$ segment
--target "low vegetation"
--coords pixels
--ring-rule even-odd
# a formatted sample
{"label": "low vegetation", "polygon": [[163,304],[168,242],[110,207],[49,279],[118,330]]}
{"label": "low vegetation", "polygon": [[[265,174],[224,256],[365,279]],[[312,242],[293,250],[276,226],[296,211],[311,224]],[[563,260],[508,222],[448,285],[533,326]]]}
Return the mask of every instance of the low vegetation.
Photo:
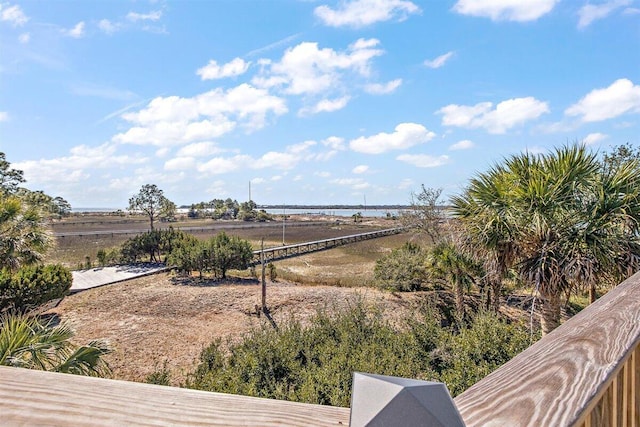
{"label": "low vegetation", "polygon": [[[358,302],[345,309],[319,311],[306,326],[294,319],[276,329],[269,328],[255,329],[240,341],[227,346],[218,339],[202,352],[199,366],[187,382],[187,387],[205,390],[337,406],[348,406],[351,394],[352,373],[356,371],[423,379],[444,381],[454,395],[459,393],[521,351],[529,345],[529,336],[525,328],[517,324],[511,324],[490,313],[480,314],[467,326],[456,325],[441,327],[442,315],[429,305],[416,310],[416,314],[403,324],[395,325],[383,317],[377,307]],[[166,379],[162,370],[148,380]]]}

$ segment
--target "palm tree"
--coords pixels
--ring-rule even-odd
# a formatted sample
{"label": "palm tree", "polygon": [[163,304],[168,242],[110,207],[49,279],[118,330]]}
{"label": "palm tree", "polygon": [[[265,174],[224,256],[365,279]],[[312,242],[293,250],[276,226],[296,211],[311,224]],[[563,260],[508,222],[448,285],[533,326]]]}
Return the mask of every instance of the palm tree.
{"label": "palm tree", "polygon": [[40,207],[26,204],[20,198],[13,196],[0,195],[0,268],[7,268],[14,271],[21,266],[35,263],[41,260],[44,254],[51,244],[50,236],[44,225],[44,221]]}
{"label": "palm tree", "polygon": [[517,255],[517,247],[514,237],[515,231],[511,221],[510,181],[506,170],[502,167],[494,167],[490,171],[471,180],[470,184],[462,196],[454,196],[451,201],[453,215],[461,221],[465,233],[463,234],[468,240],[467,245],[476,250],[481,249],[485,268],[487,273],[486,278],[491,290],[491,306],[494,311],[498,311],[501,301],[502,285],[508,271],[512,267]]}
{"label": "palm tree", "polygon": [[69,327],[65,325],[53,327],[50,323],[42,322],[35,317],[22,314],[13,314],[5,313],[0,318],[0,365],[19,367],[91,376],[107,376],[110,372],[109,367],[101,357],[111,351],[105,343],[98,341],[92,341],[86,346],[75,347],[70,343],[73,333]]}
{"label": "palm tree", "polygon": [[[513,156],[487,174],[483,174],[474,180],[465,193],[454,201],[455,212],[469,232],[484,249],[495,253],[498,260],[501,249],[509,255],[502,258],[507,266],[517,267],[520,277],[537,290],[542,300],[541,324],[544,335],[559,325],[562,295],[567,295],[577,286],[594,286],[603,278],[621,271],[619,261],[623,258],[638,260],[640,212],[640,173],[636,163],[630,162],[613,169],[606,169],[583,145],[562,147],[551,154],[538,156],[523,154]],[[486,183],[485,187],[500,189],[494,192],[487,191],[479,198],[477,189],[485,189],[477,183]]]}
{"label": "palm tree", "polygon": [[447,241],[443,241],[432,248],[427,257],[427,268],[432,277],[451,285],[455,294],[455,302],[457,315],[460,320],[463,320],[465,315],[465,308],[464,295],[476,281],[476,277],[481,276],[481,268],[472,258],[460,250],[454,243]]}

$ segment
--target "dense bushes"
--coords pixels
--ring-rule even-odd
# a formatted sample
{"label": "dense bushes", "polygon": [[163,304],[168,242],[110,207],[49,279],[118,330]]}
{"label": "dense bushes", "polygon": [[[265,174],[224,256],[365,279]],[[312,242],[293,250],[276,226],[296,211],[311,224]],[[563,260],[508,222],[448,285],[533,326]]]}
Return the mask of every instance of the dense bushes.
{"label": "dense bushes", "polygon": [[198,271],[201,277],[204,272],[213,272],[216,278],[226,278],[226,272],[230,269],[246,269],[253,256],[252,248],[249,242],[236,236],[229,236],[223,232],[205,241],[200,241],[194,238],[184,239],[181,245],[177,245],[168,256],[167,262],[184,272]]}
{"label": "dense bushes", "polygon": [[508,360],[527,346],[528,337],[524,328],[509,324],[492,315],[482,315],[467,329],[441,328],[439,316],[433,308],[422,309],[406,326],[394,326],[384,318],[379,310],[358,302],[345,310],[339,310],[333,313],[319,312],[306,328],[293,319],[276,330],[264,328],[255,330],[238,343],[230,344],[227,351],[220,340],[216,341],[202,352],[199,366],[186,386],[205,390],[348,407],[351,392],[352,374],[356,371],[432,380],[444,380],[455,395],[475,381]]}
{"label": "dense bushes", "polygon": [[427,271],[425,263],[426,252],[421,246],[407,241],[402,247],[395,249],[388,255],[379,259],[376,263],[374,271],[374,277],[381,287],[397,291],[411,291],[421,289],[427,278]]}
{"label": "dense bushes", "polygon": [[40,265],[23,267],[13,274],[7,269],[0,271],[0,310],[4,311],[8,309],[23,312],[27,311],[53,299],[60,298],[66,295],[72,284],[72,277],[69,270],[60,265]]}

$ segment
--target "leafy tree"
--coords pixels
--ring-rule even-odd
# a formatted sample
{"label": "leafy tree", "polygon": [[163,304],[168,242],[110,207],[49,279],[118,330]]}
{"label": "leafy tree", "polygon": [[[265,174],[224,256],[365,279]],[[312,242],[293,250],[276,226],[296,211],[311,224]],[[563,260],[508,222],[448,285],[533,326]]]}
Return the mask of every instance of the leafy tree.
{"label": "leafy tree", "polygon": [[5,152],[0,152],[0,192],[4,196],[14,194],[18,189],[20,184],[25,182],[23,171],[12,169],[9,162],[6,159]]}
{"label": "leafy tree", "polygon": [[410,209],[402,213],[401,220],[404,226],[414,228],[427,234],[433,243],[441,239],[443,232],[442,230],[445,219],[441,198],[442,188],[426,188],[423,183],[420,193],[412,193],[411,200]]}
{"label": "leafy tree", "polygon": [[226,276],[226,272],[230,269],[246,269],[253,256],[253,251],[249,242],[236,236],[229,236],[223,232],[217,235],[208,241],[209,252],[211,259],[211,267],[216,277],[224,279]]}
{"label": "leafy tree", "polygon": [[640,163],[640,147],[634,147],[629,143],[626,144],[615,146],[608,152],[603,152],[602,161],[606,169],[618,169],[622,164],[635,161]]}
{"label": "leafy tree", "polygon": [[37,207],[31,206],[15,196],[1,196],[0,201],[0,268],[7,268],[11,270],[16,270],[21,266],[35,263],[41,260],[44,254],[51,245],[50,235],[44,226],[44,222],[41,210]]}
{"label": "leafy tree", "polygon": [[185,239],[173,248],[168,258],[167,262],[185,272],[198,271],[200,276],[208,272],[213,272],[215,277],[225,279],[228,269],[246,269],[253,256],[253,251],[249,242],[236,236],[229,236],[223,232],[205,241],[199,241],[194,238]]}
{"label": "leafy tree", "polygon": [[5,313],[0,316],[0,365],[10,366],[67,373],[91,376],[106,376],[111,372],[102,357],[111,351],[105,342],[94,340],[83,346],[76,346],[71,343],[74,334],[68,326],[64,325],[53,326],[48,322],[43,322],[37,318],[23,315]]}
{"label": "leafy tree", "polygon": [[0,311],[9,310],[21,312],[26,312],[48,301],[65,296],[72,285],[72,276],[69,270],[60,265],[24,266],[14,273],[6,269],[0,271]]}
{"label": "leafy tree", "polygon": [[63,217],[68,216],[71,212],[71,207],[70,203],[63,198],[58,196],[53,199],[52,204],[52,209],[51,207],[53,213]]}
{"label": "leafy tree", "polygon": [[[473,179],[463,195],[453,200],[454,213],[482,248],[497,254],[496,258],[505,264],[500,268],[516,267],[522,279],[539,292],[542,299],[541,325],[544,335],[559,325],[561,300],[577,286],[591,287],[607,276],[623,273],[622,259],[632,262],[635,268],[640,267],[640,169],[636,161],[626,162],[614,167],[604,165],[582,145],[561,147],[551,154],[537,156],[526,154],[514,155],[489,171]],[[483,228],[488,229],[489,233],[477,232]]]}
{"label": "leafy tree", "polygon": [[149,217],[150,225],[150,229],[154,231],[154,222],[160,218],[170,218],[175,216],[176,208],[175,204],[167,199],[164,195],[162,190],[158,188],[155,184],[144,184],[136,195],[130,198],[128,210],[131,212],[141,212]]}
{"label": "leafy tree", "polygon": [[383,287],[399,291],[412,291],[419,290],[427,280],[427,272],[425,262],[426,253],[420,246],[414,243],[406,242],[402,247],[395,249],[389,254],[377,260],[374,270],[374,278]]}

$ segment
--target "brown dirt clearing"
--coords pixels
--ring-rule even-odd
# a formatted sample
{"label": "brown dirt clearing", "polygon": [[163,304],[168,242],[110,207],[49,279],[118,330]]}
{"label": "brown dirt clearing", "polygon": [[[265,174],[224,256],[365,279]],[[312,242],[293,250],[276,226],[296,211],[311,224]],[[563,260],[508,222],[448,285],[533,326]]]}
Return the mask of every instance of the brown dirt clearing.
{"label": "brown dirt clearing", "polygon": [[[260,302],[260,287],[257,281],[245,280],[237,284],[224,284],[193,281],[189,284],[183,284],[172,275],[164,273],[86,291],[66,297],[58,306],[50,311],[72,326],[76,333],[75,341],[82,343],[99,338],[107,339],[115,351],[105,357],[113,371],[113,378],[126,380],[141,381],[149,374],[161,368],[166,361],[174,384],[179,384],[196,365],[200,352],[216,338],[237,339],[253,328],[268,324],[267,318],[255,316],[255,308]],[[391,318],[406,316],[413,302],[420,298],[419,294],[394,294],[370,288],[345,288],[325,286],[306,286],[283,282],[268,283],[267,300],[273,318],[278,325],[293,317],[303,321],[316,313],[317,309],[345,306],[360,297],[366,301],[380,305]]]}

